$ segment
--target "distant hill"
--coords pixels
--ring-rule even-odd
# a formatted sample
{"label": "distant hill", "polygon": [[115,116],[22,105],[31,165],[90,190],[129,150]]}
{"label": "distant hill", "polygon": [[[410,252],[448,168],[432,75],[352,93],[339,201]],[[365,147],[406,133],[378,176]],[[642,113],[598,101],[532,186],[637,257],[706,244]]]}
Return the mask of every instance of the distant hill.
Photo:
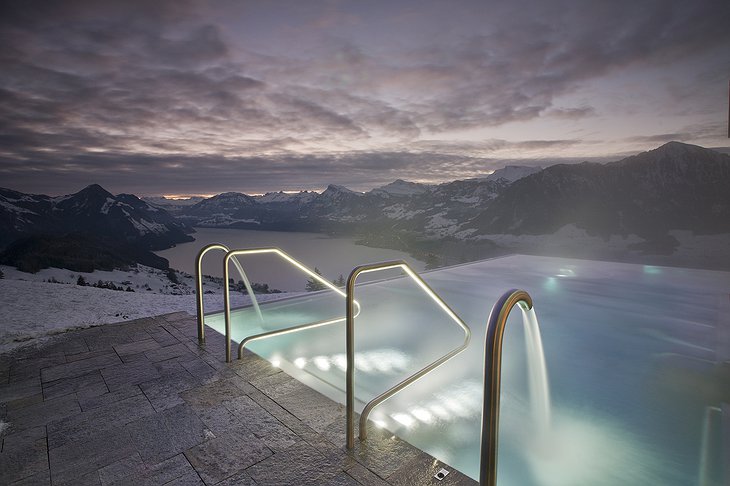
{"label": "distant hill", "polygon": [[675,142],[671,142],[656,149],[615,162],[606,164],[588,163],[555,165],[517,181],[506,189],[476,217],[464,226],[476,230],[474,234],[550,234],[569,224],[585,230],[590,234],[602,236],[634,234],[649,240],[665,237],[670,230],[687,230],[699,234],[730,233],[730,156],[696,146]]}

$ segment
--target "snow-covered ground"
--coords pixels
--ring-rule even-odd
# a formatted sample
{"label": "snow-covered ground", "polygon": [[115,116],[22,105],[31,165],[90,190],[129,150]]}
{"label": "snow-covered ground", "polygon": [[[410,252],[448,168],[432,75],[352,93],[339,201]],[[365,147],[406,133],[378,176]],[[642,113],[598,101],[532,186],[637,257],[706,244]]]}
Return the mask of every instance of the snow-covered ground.
{"label": "snow-covered ground", "polygon": [[[20,272],[13,267],[0,266],[4,276],[0,281],[0,354],[41,338],[69,330],[181,311],[196,315],[196,305],[193,276],[178,274],[179,284],[171,283],[164,272],[139,265],[134,271],[117,270],[110,272],[98,271],[91,273],[85,273],[53,268],[42,270],[35,274]],[[205,295],[206,312],[222,308],[223,297],[219,284],[207,279],[204,287],[210,294]],[[113,290],[77,285],[79,274],[88,282],[112,282],[116,286],[130,287],[134,292]],[[257,301],[262,302],[285,297],[293,294],[280,293],[257,295]],[[231,297],[234,307],[250,303],[249,297],[236,293]],[[47,280],[54,280],[61,283],[51,283]]]}

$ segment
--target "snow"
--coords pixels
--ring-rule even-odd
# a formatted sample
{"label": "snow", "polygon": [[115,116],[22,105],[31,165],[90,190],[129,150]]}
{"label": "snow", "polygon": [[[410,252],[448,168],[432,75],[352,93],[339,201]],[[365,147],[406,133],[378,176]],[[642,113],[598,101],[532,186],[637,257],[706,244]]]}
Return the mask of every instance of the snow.
{"label": "snow", "polygon": [[109,209],[114,205],[116,201],[115,200],[111,198],[107,198],[99,211],[103,214],[108,214]]}
{"label": "snow", "polygon": [[391,206],[390,206],[383,209],[383,213],[390,219],[411,219],[417,215],[424,213],[424,210],[407,210],[403,204],[396,204]]}
{"label": "snow", "polygon": [[227,226],[236,223],[241,223],[260,224],[260,222],[254,219],[238,219],[234,218],[229,215],[221,213],[217,213],[207,218],[197,221],[197,225],[202,226]]}
{"label": "snow", "polygon": [[261,203],[299,203],[301,204],[306,203],[315,198],[318,194],[314,192],[304,191],[293,193],[288,193],[281,191],[277,192],[271,192],[267,193],[262,196],[255,196],[256,200]]}
{"label": "snow", "polygon": [[[182,311],[196,315],[196,296],[191,293],[177,295],[158,293],[170,288],[170,281],[166,289],[161,284],[160,271],[150,272],[148,268],[140,266],[143,270],[137,273],[118,270],[111,272],[94,272],[90,274],[81,274],[90,282],[101,280],[130,280],[135,292],[117,291],[77,285],[69,283],[50,283],[41,281],[51,277],[75,282],[79,272],[53,268],[44,270],[35,275],[17,271],[14,267],[0,266],[6,277],[0,281],[0,354],[34,340],[69,330]],[[206,281],[206,288],[215,288],[215,294],[205,294],[206,311],[222,310],[223,300],[218,285]],[[295,294],[280,293],[257,295],[257,301],[263,302],[290,296]],[[250,303],[249,297],[235,292],[232,296],[232,306],[238,306]],[[151,291],[138,290],[136,286],[145,284],[157,290]],[[192,281],[192,277],[181,276],[181,280]]]}
{"label": "snow", "polygon": [[0,207],[2,207],[12,212],[17,214],[22,213],[36,214],[36,213],[32,211],[22,207],[0,200]]}
{"label": "snow", "polygon": [[144,235],[149,233],[158,234],[163,234],[169,230],[165,225],[148,221],[142,218],[138,221],[130,217],[130,221],[138,231],[140,235]]}
{"label": "snow", "polygon": [[484,179],[488,180],[497,181],[501,180],[511,183],[532,174],[541,171],[542,167],[533,167],[525,166],[509,165],[497,170],[493,173]]}

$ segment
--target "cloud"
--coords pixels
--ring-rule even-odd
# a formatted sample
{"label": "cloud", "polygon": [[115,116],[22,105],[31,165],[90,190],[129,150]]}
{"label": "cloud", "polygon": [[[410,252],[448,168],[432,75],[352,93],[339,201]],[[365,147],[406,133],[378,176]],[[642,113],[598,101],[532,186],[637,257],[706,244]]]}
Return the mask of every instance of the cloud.
{"label": "cloud", "polygon": [[[214,3],[177,0],[142,1],[67,0],[63,2],[31,0],[1,3],[0,12],[0,158],[5,182],[25,186],[42,176],[69,184],[89,180],[80,171],[127,185],[144,174],[141,184],[180,184],[176,191],[215,191],[214,184],[271,187],[277,176],[286,184],[337,182],[366,186],[392,176],[436,180],[467,176],[516,153],[534,157],[593,144],[558,134],[554,140],[507,140],[488,131],[514,122],[542,120],[554,125],[598,118],[592,100],[569,99],[576,88],[638,66],[640,72],[671,65],[682,80],[667,88],[680,113],[700,104],[708,117],[716,104],[704,95],[727,63],[722,47],[730,44],[729,3],[720,1],[597,1],[588,6],[577,0],[490,2],[465,0],[458,9],[440,2],[373,2],[357,6],[347,3],[254,2]],[[716,141],[719,124],[697,123],[693,126],[668,127],[666,134],[639,134],[620,142],[649,143],[668,139]],[[675,67],[705,55],[699,70]]]}

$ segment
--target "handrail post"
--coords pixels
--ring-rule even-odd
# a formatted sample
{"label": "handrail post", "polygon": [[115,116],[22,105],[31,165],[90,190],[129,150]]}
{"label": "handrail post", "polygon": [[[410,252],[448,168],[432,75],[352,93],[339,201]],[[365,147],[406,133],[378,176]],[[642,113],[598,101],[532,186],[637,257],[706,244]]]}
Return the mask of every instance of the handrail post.
{"label": "handrail post", "polygon": [[531,296],[525,290],[513,289],[503,294],[493,307],[488,318],[485,343],[484,392],[482,416],[480,456],[480,466],[479,485],[484,486],[492,486],[496,485],[499,417],[501,382],[501,366],[503,337],[508,316],[515,305],[519,305],[523,311],[532,309],[533,303]]}
{"label": "handrail post", "polygon": [[355,282],[358,276],[363,273],[394,268],[400,268],[412,279],[461,327],[465,334],[464,342],[459,346],[382,393],[366,404],[360,416],[359,427],[360,440],[367,440],[367,419],[373,408],[408,386],[466,349],[471,339],[471,330],[456,314],[405,261],[399,260],[358,266],[353,270],[348,278],[346,290],[346,350],[347,358],[346,381],[346,447],[351,450],[354,446],[354,320],[355,316],[353,307]]}
{"label": "handrail post", "polygon": [[204,316],[203,290],[202,273],[202,257],[208,252],[215,249],[219,249],[228,252],[229,250],[225,245],[214,243],[205,246],[200,250],[196,258],[196,301],[197,315],[198,337],[200,345],[205,343]]}
{"label": "handrail post", "polygon": [[355,282],[362,268],[357,266],[348,277],[346,288],[346,395],[346,445],[347,449],[354,449],[354,308],[353,304],[354,300],[354,288]]}

